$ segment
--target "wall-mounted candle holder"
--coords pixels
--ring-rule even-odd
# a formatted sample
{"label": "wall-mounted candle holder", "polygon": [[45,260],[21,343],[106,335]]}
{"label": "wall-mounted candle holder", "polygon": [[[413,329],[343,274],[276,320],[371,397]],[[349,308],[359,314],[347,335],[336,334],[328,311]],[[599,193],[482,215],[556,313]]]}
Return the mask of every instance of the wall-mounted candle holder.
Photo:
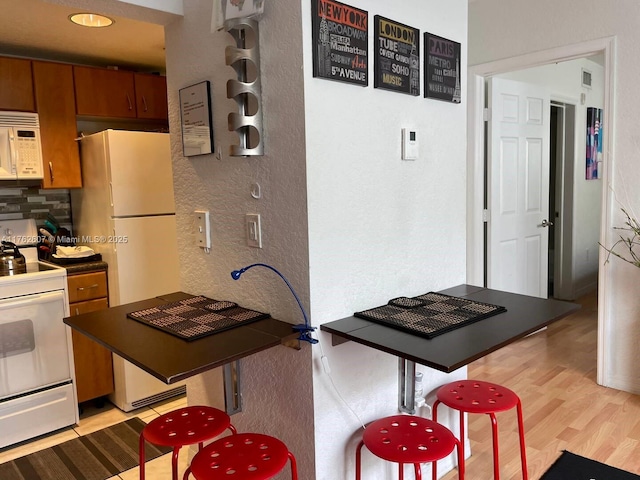
{"label": "wall-mounted candle holder", "polygon": [[227,81],[227,98],[235,100],[238,106],[238,113],[233,112],[228,115],[228,127],[230,131],[235,131],[239,138],[239,145],[230,145],[230,156],[259,156],[264,155],[263,133],[263,122],[261,102],[260,62],[258,21],[248,18],[229,19],[225,24],[227,31],[235,40],[236,46],[227,46],[225,52],[226,64],[234,68],[238,79],[231,79]]}

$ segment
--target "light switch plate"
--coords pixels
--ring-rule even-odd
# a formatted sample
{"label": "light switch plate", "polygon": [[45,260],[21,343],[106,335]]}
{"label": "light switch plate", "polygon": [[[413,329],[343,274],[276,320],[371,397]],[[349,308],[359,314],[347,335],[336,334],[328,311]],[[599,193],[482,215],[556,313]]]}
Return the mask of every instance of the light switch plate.
{"label": "light switch plate", "polygon": [[246,214],[245,217],[246,237],[247,245],[251,247],[258,248],[262,248],[261,229],[261,220],[259,214]]}
{"label": "light switch plate", "polygon": [[209,212],[208,210],[197,210],[194,212],[196,221],[195,240],[197,245],[202,248],[211,249],[210,221]]}

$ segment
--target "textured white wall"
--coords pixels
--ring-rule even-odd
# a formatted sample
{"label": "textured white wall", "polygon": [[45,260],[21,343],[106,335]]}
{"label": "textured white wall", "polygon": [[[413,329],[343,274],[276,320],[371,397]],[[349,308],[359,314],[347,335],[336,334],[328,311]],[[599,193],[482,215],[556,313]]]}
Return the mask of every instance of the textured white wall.
{"label": "textured white wall", "polygon": [[[224,32],[210,32],[212,0],[190,0],[184,3],[184,18],[166,27],[167,71],[181,270],[181,284],[184,291],[235,301],[245,306],[269,312],[276,318],[294,323],[302,321],[297,305],[286,286],[275,274],[265,269],[256,268],[246,272],[237,283],[229,277],[232,270],[257,262],[273,265],[287,277],[304,302],[308,305],[308,265],[305,156],[300,6],[296,1],[268,2],[268,12],[260,22],[263,100],[265,115],[265,156],[258,158],[228,157],[228,146],[237,142],[237,137],[227,130],[227,114],[238,109],[235,102],[226,98],[226,81],[234,75],[233,69],[225,65],[224,47],[233,43],[231,36]],[[313,479],[314,466],[313,417],[310,347],[304,344],[301,351],[278,347],[242,360],[244,409],[232,419],[239,430],[263,432],[280,438],[292,449],[300,462],[300,479]],[[205,80],[211,81],[215,144],[223,151],[220,161],[212,155],[183,158],[178,99],[179,89]],[[218,403],[221,386],[213,371],[205,378],[189,382],[188,403]],[[194,244],[192,211],[196,209],[207,209],[211,212],[212,250],[208,256]],[[245,247],[244,217],[245,213],[260,213],[262,218],[263,250]],[[262,187],[263,199],[256,200],[250,196],[250,184],[257,181]]]}
{"label": "textured white wall", "polygon": [[[640,4],[633,0],[569,0],[561,2],[550,0],[531,1],[517,0],[506,2],[499,0],[481,0],[469,4],[469,64],[474,65],[548,49],[611,36],[616,36],[614,128],[610,154],[610,184],[605,186],[615,192],[616,199],[611,202],[610,220],[605,232],[607,244],[612,244],[615,238],[614,226],[622,225],[624,218],[618,209],[621,205],[631,210],[637,218],[640,213],[640,197],[637,193],[637,186],[640,182],[640,172],[638,156],[640,137],[637,126],[637,113],[640,109],[640,96],[637,85],[640,72],[637,50],[640,39],[637,21],[640,16]],[[603,251],[600,252],[602,290],[606,307],[601,328],[604,341],[600,346],[604,354],[603,381],[604,385],[640,394],[640,373],[636,367],[640,362],[640,351],[637,347],[637,332],[640,327],[640,304],[637,293],[640,270],[616,259],[605,265]]]}
{"label": "textured white wall", "polygon": [[[549,89],[552,99],[576,105],[576,127],[574,169],[574,199],[573,222],[573,253],[572,266],[574,281],[573,289],[578,297],[596,288],[599,263],[598,255],[599,245],[602,190],[603,180],[585,180],[586,139],[586,115],[588,107],[604,108],[604,67],[586,58],[526,69],[498,75],[500,77],[544,86]],[[592,73],[592,87],[588,88],[580,86],[583,67]],[[585,105],[580,104],[580,96],[585,93]]]}
{"label": "textured white wall", "polygon": [[[354,311],[384,303],[394,296],[415,295],[465,282],[465,99],[457,105],[373,89],[352,86],[311,78],[310,4],[309,0],[268,2],[260,26],[266,156],[254,159],[231,158],[225,153],[235,137],[227,131],[226,113],[235,110],[235,103],[226,99],[225,83],[234,70],[224,65],[224,46],[232,41],[226,33],[210,33],[211,0],[191,0],[185,4],[184,18],[166,27],[167,68],[178,221],[182,289],[232,301],[272,313],[275,317],[298,324],[302,318],[287,288],[271,271],[253,269],[233,283],[229,271],[256,261],[272,264],[286,275],[309,309],[314,326],[349,315]],[[290,446],[299,460],[301,480],[351,478],[358,423],[340,401],[318,364],[319,346],[304,345],[301,351],[278,347],[242,360],[244,411],[232,418],[240,430],[262,431],[280,437]],[[352,343],[333,348],[328,337],[320,334],[335,380],[348,404],[366,421],[397,412],[397,358]],[[466,1],[403,0],[391,3],[380,0],[351,3],[369,11],[372,22],[375,13],[462,42],[462,85],[466,85]],[[205,80],[211,81],[216,146],[222,146],[222,160],[212,155],[184,158],[181,148],[178,89]],[[219,371],[189,382],[189,403],[220,402]],[[211,210],[213,248],[208,256],[194,245],[192,211],[201,208]],[[400,129],[405,125],[417,128],[420,139],[420,160],[413,162],[400,161]],[[264,248],[258,251],[244,246],[244,213],[262,214]],[[368,458],[364,469],[369,480],[390,478],[396,470]],[[466,367],[449,376],[424,369],[428,392],[448,379],[466,377]],[[264,199],[256,201],[248,193],[252,181],[262,184]]]}
{"label": "textured white wall", "polygon": [[[380,305],[397,296],[411,296],[463,283],[465,278],[466,97],[457,105],[373,88],[373,58],[370,58],[370,86],[366,88],[313,78],[312,74],[310,2],[303,0],[303,25],[306,126],[311,316],[315,325],[348,316],[355,311]],[[334,381],[348,405],[356,411],[364,423],[397,412],[397,358],[351,342],[331,348],[330,337],[322,334],[323,349],[329,360]],[[355,447],[360,437],[360,424],[340,399],[320,365],[318,348],[314,347],[314,396],[317,480],[352,478]],[[442,3],[431,0],[368,1],[360,0],[347,3],[370,12],[369,46],[373,49],[373,15],[380,14],[397,21],[462,43],[462,85],[466,85],[466,42],[467,3],[463,0]],[[420,158],[416,161],[400,160],[402,127],[417,128],[420,145]],[[396,469],[365,454],[365,479],[396,478]],[[427,368],[424,378],[429,390],[453,378]],[[465,368],[455,373],[456,378],[467,376]]]}

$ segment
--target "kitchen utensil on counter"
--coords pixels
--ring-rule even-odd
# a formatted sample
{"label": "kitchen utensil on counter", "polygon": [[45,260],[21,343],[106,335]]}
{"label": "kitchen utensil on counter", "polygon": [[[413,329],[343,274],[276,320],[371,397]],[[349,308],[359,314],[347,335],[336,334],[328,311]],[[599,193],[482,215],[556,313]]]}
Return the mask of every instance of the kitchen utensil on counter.
{"label": "kitchen utensil on counter", "polygon": [[65,246],[74,246],[75,242],[71,235],[71,233],[66,227],[62,227],[58,229],[55,237],[56,245]]}
{"label": "kitchen utensil on counter", "polygon": [[55,238],[54,237],[50,231],[44,228],[40,228],[39,231],[43,236],[43,238],[47,240],[49,243],[53,243]]}
{"label": "kitchen utensil on counter", "polygon": [[58,228],[52,222],[47,219],[44,222],[44,223],[46,227],[50,232],[54,234],[57,232]]}
{"label": "kitchen utensil on counter", "polygon": [[53,233],[57,233],[55,232],[60,228],[60,224],[56,218],[50,213],[48,213],[45,222],[44,222],[47,227],[53,227],[52,229]]}
{"label": "kitchen utensil on counter", "polygon": [[11,242],[3,240],[0,247],[0,276],[4,276],[25,273],[26,271],[26,259],[20,252],[17,246]]}

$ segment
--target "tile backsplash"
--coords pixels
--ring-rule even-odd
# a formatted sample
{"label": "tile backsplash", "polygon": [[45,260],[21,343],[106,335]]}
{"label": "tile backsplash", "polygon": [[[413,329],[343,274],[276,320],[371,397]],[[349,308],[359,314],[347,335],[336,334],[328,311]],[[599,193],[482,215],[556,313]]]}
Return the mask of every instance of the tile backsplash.
{"label": "tile backsplash", "polygon": [[4,188],[0,187],[0,220],[7,220],[33,218],[39,226],[43,225],[44,221],[49,213],[57,219],[61,226],[66,226],[69,230],[72,222],[71,215],[71,210],[69,190],[63,189],[58,189],[44,190],[37,187],[10,187]]}

